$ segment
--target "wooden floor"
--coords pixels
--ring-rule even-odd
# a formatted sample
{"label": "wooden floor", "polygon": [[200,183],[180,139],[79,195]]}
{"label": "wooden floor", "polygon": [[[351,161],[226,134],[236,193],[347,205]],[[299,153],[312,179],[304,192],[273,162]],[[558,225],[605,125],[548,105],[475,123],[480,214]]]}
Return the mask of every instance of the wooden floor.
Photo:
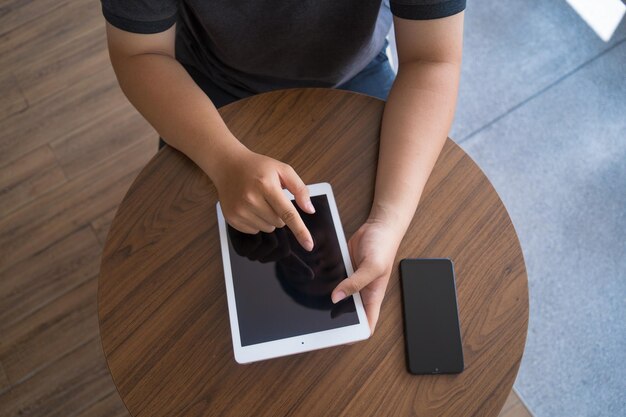
{"label": "wooden floor", "polygon": [[[101,349],[96,314],[96,294],[100,252],[116,208],[133,179],[157,149],[157,135],[125,99],[117,84],[108,60],[99,2],[95,0],[3,0],[0,6],[0,416],[75,416],[104,417],[129,416],[111,381]],[[500,416],[525,417],[531,416],[513,391]]]}

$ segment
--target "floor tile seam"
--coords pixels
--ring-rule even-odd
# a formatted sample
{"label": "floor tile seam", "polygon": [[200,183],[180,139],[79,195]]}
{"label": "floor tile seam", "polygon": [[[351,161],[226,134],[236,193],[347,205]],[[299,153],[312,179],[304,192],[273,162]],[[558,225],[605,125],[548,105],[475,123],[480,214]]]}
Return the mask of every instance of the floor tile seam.
{"label": "floor tile seam", "polygon": [[575,68],[564,74],[551,83],[532,94],[523,100],[485,124],[467,135],[455,140],[457,144],[465,144],[469,141],[474,138],[480,133],[498,122],[510,114],[521,108],[528,103],[542,95],[549,90],[556,86],[582,69],[590,64],[626,42],[626,37],[617,42],[613,45],[575,67]]}

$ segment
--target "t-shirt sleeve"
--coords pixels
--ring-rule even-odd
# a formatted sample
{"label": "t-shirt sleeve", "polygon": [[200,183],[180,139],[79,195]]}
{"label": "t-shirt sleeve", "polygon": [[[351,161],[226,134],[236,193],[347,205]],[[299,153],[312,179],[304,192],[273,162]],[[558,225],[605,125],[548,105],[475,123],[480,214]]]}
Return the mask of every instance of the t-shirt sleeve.
{"label": "t-shirt sleeve", "polygon": [[106,20],[112,25],[125,31],[144,34],[158,33],[167,30],[175,23],[177,18],[178,0],[101,0],[102,8],[102,12]]}
{"label": "t-shirt sleeve", "polygon": [[390,0],[390,9],[393,15],[402,18],[416,20],[420,20],[435,19],[450,16],[458,13],[464,10],[466,6],[466,0]]}

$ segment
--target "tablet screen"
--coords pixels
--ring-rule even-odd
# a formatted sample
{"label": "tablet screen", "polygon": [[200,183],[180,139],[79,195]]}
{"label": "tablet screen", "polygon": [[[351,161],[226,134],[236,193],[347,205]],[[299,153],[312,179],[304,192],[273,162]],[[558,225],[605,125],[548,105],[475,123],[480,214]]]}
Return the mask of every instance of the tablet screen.
{"label": "tablet screen", "polygon": [[317,212],[310,214],[303,211],[292,201],[313,237],[314,249],[310,253],[301,247],[288,227],[278,228],[271,233],[246,234],[238,231],[227,224],[229,253],[234,287],[241,344],[245,346],[352,325],[359,323],[353,297],[348,297],[335,305],[331,300],[332,291],[347,275],[326,194],[310,197]]}

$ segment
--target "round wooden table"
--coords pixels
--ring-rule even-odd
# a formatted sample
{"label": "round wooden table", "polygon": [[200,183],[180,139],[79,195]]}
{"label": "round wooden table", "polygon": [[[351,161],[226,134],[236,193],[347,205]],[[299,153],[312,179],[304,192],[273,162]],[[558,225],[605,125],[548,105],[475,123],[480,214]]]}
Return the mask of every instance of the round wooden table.
{"label": "round wooden table", "polygon": [[[510,392],[523,354],[528,322],[528,291],[525,265],[514,227],[498,195],[477,165],[452,140],[448,140],[424,191],[420,205],[399,249],[376,331],[368,341],[245,365],[236,364],[233,356],[215,206],[217,193],[209,178],[184,155],[169,147],[162,149],[139,174],[118,209],[103,252],[99,285],[98,311],[102,344],[112,377],[124,403],[134,417],[187,416],[497,416]],[[347,238],[366,220],[373,199],[383,101],[364,95],[337,89],[286,89],[254,96],[220,108],[220,113],[235,136],[249,148],[292,165],[306,183],[331,182]],[[398,262],[405,257],[450,257],[455,263],[461,329],[466,369],[459,375],[413,376],[406,371]]]}

